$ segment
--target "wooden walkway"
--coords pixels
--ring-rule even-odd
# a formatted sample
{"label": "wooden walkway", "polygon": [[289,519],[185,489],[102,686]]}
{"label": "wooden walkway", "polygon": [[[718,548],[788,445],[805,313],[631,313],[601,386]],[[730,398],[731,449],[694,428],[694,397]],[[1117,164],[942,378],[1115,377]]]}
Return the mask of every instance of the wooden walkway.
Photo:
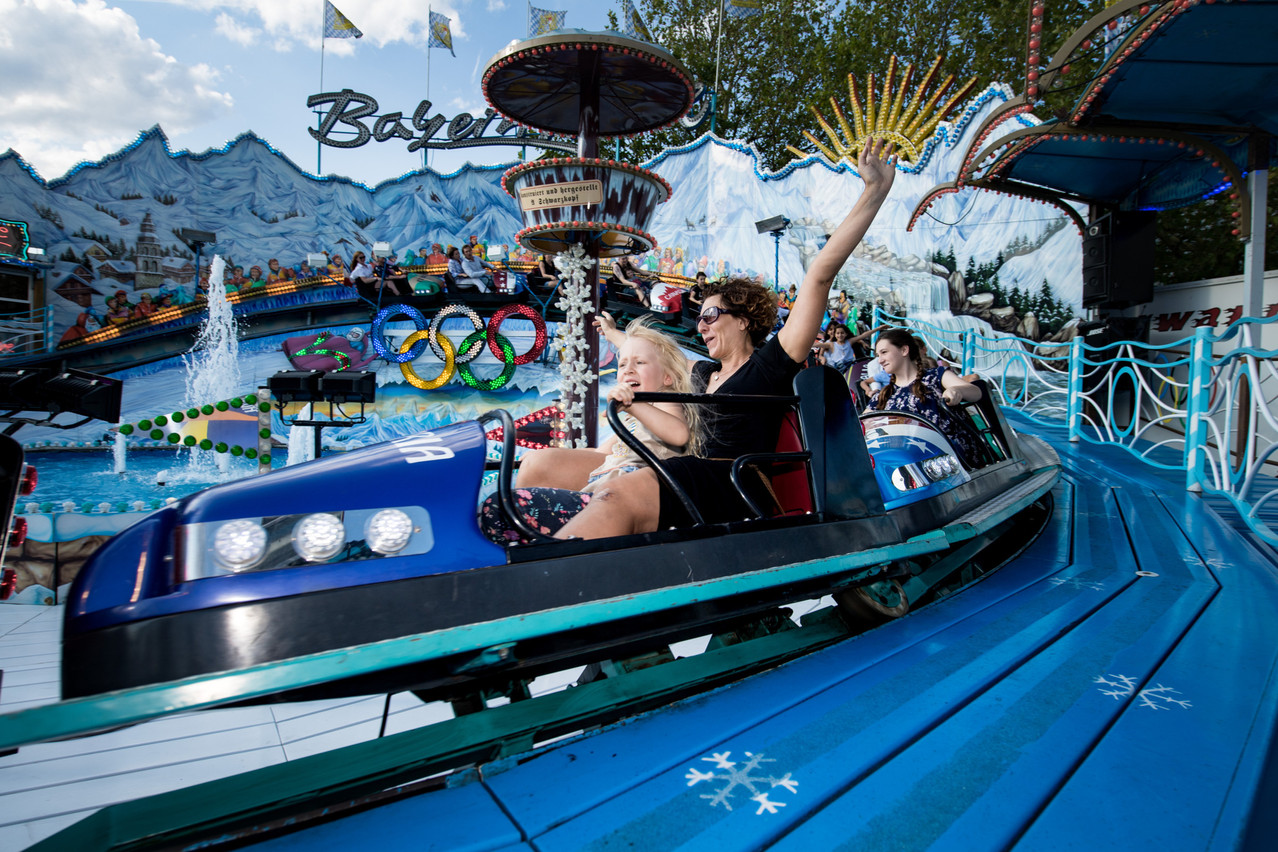
{"label": "wooden walkway", "polygon": [[[271,850],[360,848],[373,842],[415,848],[564,850],[629,848],[802,849],[1274,849],[1278,817],[1253,811],[1260,787],[1278,791],[1273,740],[1278,712],[1278,568],[1203,503],[1118,448],[1066,443],[1061,432],[1015,423],[1052,441],[1067,468],[1047,531],[1024,555],[968,589],[877,629],[759,676],[542,750],[463,772],[448,789],[402,799],[260,845]],[[175,717],[85,740],[28,747],[0,762],[0,848],[17,849],[103,805],[374,736],[382,699],[365,699],[363,731],[335,734],[323,710],[297,706],[227,710]],[[54,697],[36,658],[47,655],[53,623],[42,613],[16,624],[0,623],[0,657],[6,670],[0,709]],[[392,731],[412,727],[429,708],[398,705]],[[204,742],[204,756],[176,758],[178,740],[183,754]],[[26,669],[31,683],[9,686]]]}

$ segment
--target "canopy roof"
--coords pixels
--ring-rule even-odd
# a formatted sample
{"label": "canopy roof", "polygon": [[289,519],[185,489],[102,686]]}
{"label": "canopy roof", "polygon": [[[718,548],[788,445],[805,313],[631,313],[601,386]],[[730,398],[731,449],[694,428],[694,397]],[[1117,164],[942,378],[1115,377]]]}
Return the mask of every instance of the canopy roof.
{"label": "canopy roof", "polygon": [[[1011,100],[983,122],[956,181],[936,187],[916,209],[916,218],[935,197],[968,185],[1053,201],[1080,221],[1066,200],[1127,209],[1160,209],[1185,205],[1228,188],[1238,209],[1242,234],[1248,229],[1244,174],[1248,169],[1250,143],[1257,142],[1261,153],[1278,151],[1272,136],[1278,129],[1278,0],[1173,0],[1161,3],[1141,0],[1120,0],[1083,26],[1042,66],[1032,34],[1025,94]],[[1054,111],[1056,118],[1008,133],[1000,126],[1031,109]],[[1030,27],[1043,18],[1042,0],[1036,0]]]}

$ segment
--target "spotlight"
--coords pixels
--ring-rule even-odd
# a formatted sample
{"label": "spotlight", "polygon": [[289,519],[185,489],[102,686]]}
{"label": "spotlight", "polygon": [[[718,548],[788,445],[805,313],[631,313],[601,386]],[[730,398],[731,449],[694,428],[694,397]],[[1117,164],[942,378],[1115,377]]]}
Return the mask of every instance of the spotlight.
{"label": "spotlight", "polygon": [[323,371],[314,370],[312,371],[281,371],[270,377],[267,384],[272,397],[280,403],[295,402],[312,402],[322,399],[319,386]]}
{"label": "spotlight", "polygon": [[0,369],[0,410],[21,411],[68,412],[113,423],[119,420],[123,381],[73,369],[59,371],[53,368],[20,368],[16,369]]}
{"label": "spotlight", "polygon": [[337,403],[357,402],[362,403],[371,403],[375,402],[376,382],[376,373],[369,371],[358,372],[334,371],[325,374],[320,378],[318,387],[320,398]]}
{"label": "spotlight", "polygon": [[376,259],[393,258],[394,256],[389,242],[381,241],[373,243],[372,254]]}

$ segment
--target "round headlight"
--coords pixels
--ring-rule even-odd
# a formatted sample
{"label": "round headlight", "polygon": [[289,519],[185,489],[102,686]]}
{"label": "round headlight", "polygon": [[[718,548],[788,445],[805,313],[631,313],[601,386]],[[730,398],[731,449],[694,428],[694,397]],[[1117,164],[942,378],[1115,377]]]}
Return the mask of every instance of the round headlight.
{"label": "round headlight", "polygon": [[406,513],[398,509],[385,509],[378,512],[367,521],[365,528],[365,538],[370,550],[385,555],[391,555],[399,552],[407,545],[414,531],[413,521]]}
{"label": "round headlight", "polygon": [[335,515],[327,513],[315,513],[302,518],[295,526],[293,532],[293,546],[297,554],[304,559],[311,562],[326,561],[341,551],[346,543],[345,529],[342,520]]}
{"label": "round headlight", "polygon": [[264,528],[257,522],[245,519],[240,519],[223,524],[214,535],[213,550],[215,561],[223,567],[233,571],[242,571],[254,567],[265,555],[268,537]]}

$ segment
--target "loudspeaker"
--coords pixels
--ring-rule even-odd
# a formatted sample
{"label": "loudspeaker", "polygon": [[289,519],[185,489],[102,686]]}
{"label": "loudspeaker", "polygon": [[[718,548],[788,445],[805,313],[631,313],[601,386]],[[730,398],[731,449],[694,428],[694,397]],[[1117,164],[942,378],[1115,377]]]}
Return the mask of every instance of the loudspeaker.
{"label": "loudspeaker", "polygon": [[1107,214],[1089,224],[1083,240],[1083,283],[1082,302],[1084,307],[1124,308],[1151,301],[1153,296],[1154,245],[1156,232],[1156,214],[1151,211],[1132,211]]}

